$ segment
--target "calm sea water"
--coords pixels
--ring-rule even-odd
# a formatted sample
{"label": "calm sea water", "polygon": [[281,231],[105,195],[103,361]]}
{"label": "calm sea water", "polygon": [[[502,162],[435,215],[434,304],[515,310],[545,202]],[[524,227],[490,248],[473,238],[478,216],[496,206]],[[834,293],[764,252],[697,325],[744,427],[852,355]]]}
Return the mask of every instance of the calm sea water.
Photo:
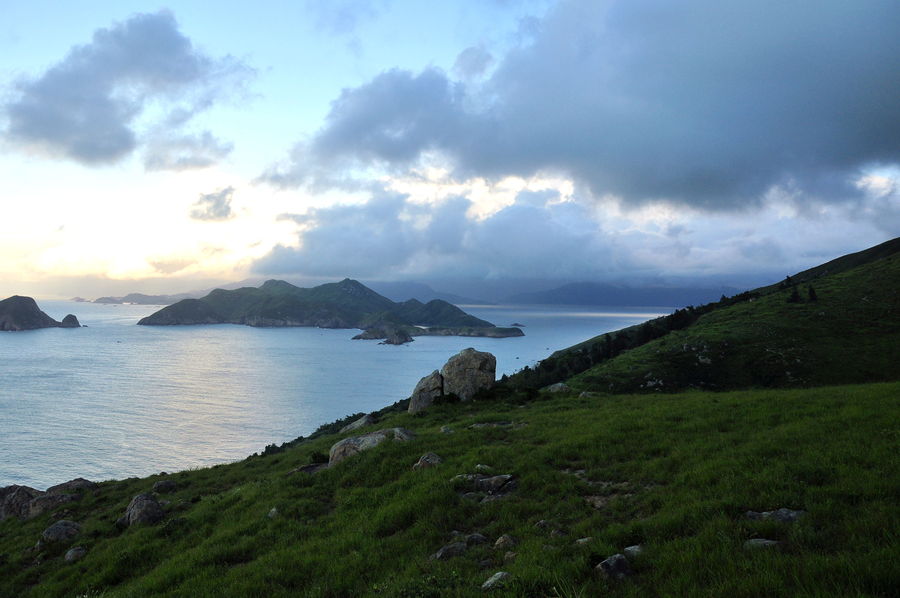
{"label": "calm sea water", "polygon": [[373,411],[408,396],[419,378],[440,367],[452,355],[469,346],[495,354],[498,362],[498,376],[531,365],[556,350],[608,331],[631,325],[672,310],[648,309],[521,306],[465,306],[467,312],[499,325],[524,324],[525,337],[504,339],[424,337],[398,347],[350,339],[357,331],[308,328],[263,329],[232,325],[169,327],[145,327],[134,324],[159,307],[41,301],[41,308],[57,320],[74,312],[86,328],[0,333],[0,487],[19,483],[40,488],[80,476],[95,480],[141,476],[161,471],[175,471],[242,459],[268,444],[284,442],[310,433],[320,425],[352,413]]}

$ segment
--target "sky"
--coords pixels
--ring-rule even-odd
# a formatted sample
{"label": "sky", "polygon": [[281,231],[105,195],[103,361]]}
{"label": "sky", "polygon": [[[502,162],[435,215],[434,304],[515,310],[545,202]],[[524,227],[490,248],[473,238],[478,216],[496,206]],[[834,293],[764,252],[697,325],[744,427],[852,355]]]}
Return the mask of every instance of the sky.
{"label": "sky", "polygon": [[635,284],[715,281],[735,286],[760,284],[900,235],[900,4],[894,0],[684,0],[449,0],[441,3],[395,0],[329,0],[150,4],[135,1],[35,2],[4,2],[0,42],[0,295],[97,296],[114,292],[181,292],[247,279],[327,280],[344,278],[435,281],[451,292],[454,280],[614,281]]}

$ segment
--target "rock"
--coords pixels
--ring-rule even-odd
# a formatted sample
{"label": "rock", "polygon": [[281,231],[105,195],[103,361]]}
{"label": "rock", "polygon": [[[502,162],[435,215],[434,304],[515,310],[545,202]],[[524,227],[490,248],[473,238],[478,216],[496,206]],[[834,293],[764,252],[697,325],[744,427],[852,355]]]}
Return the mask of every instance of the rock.
{"label": "rock", "polygon": [[631,574],[631,570],[626,557],[622,554],[614,554],[598,564],[594,569],[611,579],[620,580],[625,578]]}
{"label": "rock", "polygon": [[494,574],[482,584],[481,589],[484,591],[489,591],[501,588],[505,586],[511,576],[508,572],[501,571]]}
{"label": "rock", "polygon": [[271,508],[267,515],[268,518],[271,519],[278,517],[279,513],[278,509],[276,507],[272,507],[274,508]]}
{"label": "rock", "polygon": [[784,523],[790,523],[795,522],[807,512],[800,510],[794,510],[786,508],[780,508],[774,511],[759,512],[753,511],[747,511],[745,515],[748,519],[755,520],[773,520]]}
{"label": "rock", "polygon": [[64,504],[81,499],[80,495],[66,494],[44,494],[33,499],[29,504],[28,518],[33,518],[54,510]]}
{"label": "rock", "polygon": [[503,557],[504,562],[509,563],[513,562],[516,558],[517,557],[517,553],[512,551],[507,551],[504,555],[504,559]]}
{"label": "rock", "polygon": [[466,536],[466,544],[469,546],[488,543],[488,539],[483,535],[479,533],[473,533]]}
{"label": "rock", "polygon": [[484,464],[479,464],[481,463],[477,464],[476,463],[475,470],[477,473],[488,473],[492,472],[493,468],[491,466]]}
{"label": "rock", "polygon": [[375,424],[377,420],[373,414],[369,413],[370,414],[366,414],[358,419],[340,429],[339,433],[341,434],[358,429],[365,426]]}
{"label": "rock", "polygon": [[475,480],[475,489],[478,491],[486,492],[490,494],[497,494],[502,492],[509,483],[513,480],[513,476],[509,474],[503,474],[489,477],[481,477]]}
{"label": "rock", "polygon": [[600,395],[599,394],[599,393],[587,391],[582,391],[578,396],[583,399],[588,398],[593,398]]}
{"label": "rock", "polygon": [[139,524],[153,525],[162,520],[164,516],[164,512],[158,501],[150,494],[139,494],[134,497],[127,507],[125,515],[125,523],[129,526]]}
{"label": "rock", "polygon": [[87,551],[83,546],[77,546],[72,548],[67,551],[64,557],[65,562],[70,563],[77,561],[84,557],[86,555]]}
{"label": "rock", "polygon": [[17,517],[21,519],[26,519],[29,515],[31,501],[45,493],[27,486],[15,485],[0,488],[0,521],[10,517]]}
{"label": "rock", "polygon": [[508,550],[517,545],[517,540],[513,537],[507,534],[503,534],[496,540],[494,544],[494,548],[498,550]]}
{"label": "rock", "polygon": [[378,344],[391,345],[401,345],[415,340],[407,332],[401,329],[393,329],[388,332],[384,340]]}
{"label": "rock", "polygon": [[46,492],[48,494],[68,494],[97,489],[98,484],[83,478],[75,478],[75,479],[53,486],[49,487]]}
{"label": "rock", "polygon": [[444,382],[442,374],[436,370],[424,377],[418,382],[411,395],[407,413],[414,414],[420,412],[428,407],[438,398],[444,394]]}
{"label": "rock", "polygon": [[41,535],[41,540],[46,543],[51,544],[67,543],[73,540],[81,531],[81,526],[74,522],[66,520],[61,520],[56,522],[44,530]]}
{"label": "rock", "polygon": [[566,537],[567,534],[563,531],[559,529],[555,529],[551,531],[550,536],[554,538],[559,538]]}
{"label": "rock", "polygon": [[643,551],[642,545],[634,545],[626,547],[623,551],[624,555],[629,559],[633,559],[640,555]]}
{"label": "rock", "polygon": [[436,560],[445,560],[463,555],[467,549],[466,543],[462,542],[452,542],[442,547],[429,558]]}
{"label": "rock", "polygon": [[575,544],[578,545],[586,545],[593,541],[593,537],[584,537],[576,540],[575,539]]}
{"label": "rock", "polygon": [[72,314],[69,314],[65,316],[60,324],[60,328],[77,328],[81,327],[81,326],[76,316]]}
{"label": "rock", "polygon": [[152,488],[153,492],[162,493],[168,493],[174,491],[177,487],[176,481],[171,480],[161,480],[154,483]]}
{"label": "rock", "polygon": [[414,435],[409,431],[402,428],[386,428],[363,435],[354,437],[347,438],[336,443],[331,447],[329,455],[329,467],[333,466],[337,463],[349,457],[369,449],[373,448],[386,440],[406,441],[411,439]]}
{"label": "rock", "polygon": [[421,456],[417,462],[413,465],[413,469],[421,469],[433,467],[438,465],[442,463],[442,458],[434,453],[430,452]]}
{"label": "rock", "polygon": [[440,431],[441,433],[446,434],[452,434],[455,432],[454,431],[450,426],[444,425],[445,426],[441,426]]}
{"label": "rock", "polygon": [[439,373],[443,376],[443,394],[454,394],[462,401],[471,400],[478,391],[489,388],[494,385],[496,373],[496,358],[490,353],[477,351],[473,348],[467,348],[449,359]]}
{"label": "rock", "polygon": [[543,388],[544,391],[551,393],[566,393],[571,392],[571,388],[566,384],[562,382],[557,382],[559,383],[552,384]]}
{"label": "rock", "polygon": [[770,548],[774,548],[781,544],[777,541],[773,540],[758,538],[747,540],[743,545],[745,549],[750,550]]}

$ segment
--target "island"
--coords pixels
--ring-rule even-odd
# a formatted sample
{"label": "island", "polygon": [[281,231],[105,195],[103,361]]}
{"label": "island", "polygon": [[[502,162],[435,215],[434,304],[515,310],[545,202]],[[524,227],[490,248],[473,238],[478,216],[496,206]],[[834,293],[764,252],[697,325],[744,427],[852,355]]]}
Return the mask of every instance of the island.
{"label": "island", "polygon": [[310,288],[302,288],[280,280],[270,280],[257,287],[245,287],[234,290],[216,289],[200,299],[183,299],[140,320],[138,325],[187,325],[228,323],[262,327],[307,327],[360,329],[364,331],[356,339],[387,339],[390,344],[402,344],[417,336],[463,336],[500,338],[523,336],[524,332],[514,327],[499,327],[469,314],[448,302],[438,299],[423,303],[415,299],[396,303],[358,282],[348,278],[340,282],[325,284]]}
{"label": "island", "polygon": [[0,301],[0,331],[17,331],[47,328],[79,328],[80,324],[75,316],[70,314],[65,317],[62,322],[56,321],[40,309],[34,299],[29,297],[15,295]]}

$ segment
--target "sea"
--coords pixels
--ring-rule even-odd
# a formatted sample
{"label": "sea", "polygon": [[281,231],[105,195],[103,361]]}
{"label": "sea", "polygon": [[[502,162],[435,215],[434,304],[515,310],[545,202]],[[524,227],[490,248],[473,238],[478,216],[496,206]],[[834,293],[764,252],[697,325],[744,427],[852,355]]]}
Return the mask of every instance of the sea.
{"label": "sea", "polygon": [[112,305],[63,301],[38,301],[41,308],[58,321],[71,312],[87,327],[0,333],[0,487],[16,483],[41,489],[77,477],[100,481],[191,469],[240,460],[270,444],[279,444],[311,433],[320,426],[353,413],[373,411],[408,397],[418,380],[441,366],[450,357],[468,346],[497,356],[497,377],[532,365],[556,351],[605,332],[629,326],[671,312],[672,308],[578,307],[508,305],[465,305],[465,311],[500,326],[523,324],[524,338],[419,337],[403,346],[381,345],[376,341],[351,340],[357,330],[305,328],[257,328],[235,325],[152,327],[135,325],[139,319],[158,310],[160,306]]}

